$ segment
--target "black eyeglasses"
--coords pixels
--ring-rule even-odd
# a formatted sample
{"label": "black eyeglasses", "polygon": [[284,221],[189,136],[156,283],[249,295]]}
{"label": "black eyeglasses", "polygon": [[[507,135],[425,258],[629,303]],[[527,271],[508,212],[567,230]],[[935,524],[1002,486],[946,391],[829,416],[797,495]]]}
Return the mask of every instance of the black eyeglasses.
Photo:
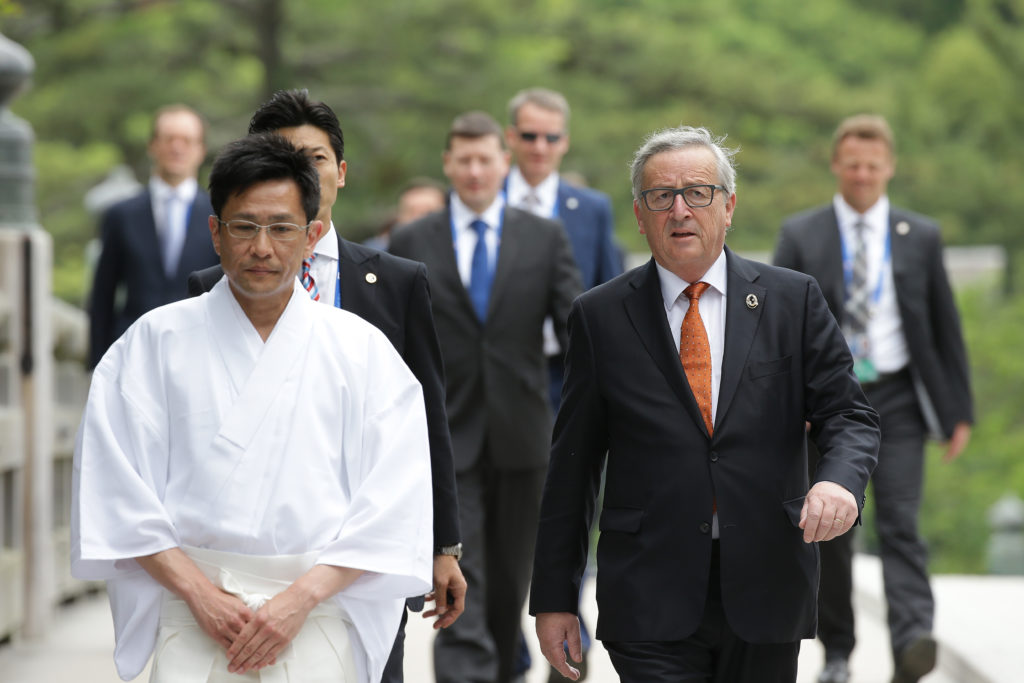
{"label": "black eyeglasses", "polygon": [[310,223],[303,226],[285,222],[262,225],[246,220],[238,219],[226,221],[216,218],[217,222],[226,227],[229,234],[237,239],[250,240],[255,238],[259,235],[260,231],[265,229],[270,237],[277,241],[292,241],[304,230],[308,230]]}
{"label": "black eyeglasses", "polygon": [[554,144],[561,140],[563,133],[552,133],[542,134],[535,132],[519,131],[519,137],[526,142],[535,142],[539,137],[543,136],[548,144]]}
{"label": "black eyeglasses", "polygon": [[725,186],[717,185],[703,184],[699,185],[692,185],[680,188],[652,188],[641,192],[641,196],[647,208],[652,211],[665,211],[671,209],[675,202],[676,195],[682,195],[685,203],[692,208],[702,208],[710,205],[714,198],[715,189],[726,191]]}

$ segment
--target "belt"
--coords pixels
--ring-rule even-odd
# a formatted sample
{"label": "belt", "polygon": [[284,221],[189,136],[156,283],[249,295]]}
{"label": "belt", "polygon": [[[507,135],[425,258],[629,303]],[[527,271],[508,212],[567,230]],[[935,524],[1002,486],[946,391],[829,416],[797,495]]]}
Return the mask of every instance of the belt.
{"label": "belt", "polygon": [[887,373],[880,373],[876,379],[869,382],[865,382],[861,385],[863,389],[873,389],[891,383],[898,381],[910,381],[910,370],[905,366],[904,368],[895,372]]}

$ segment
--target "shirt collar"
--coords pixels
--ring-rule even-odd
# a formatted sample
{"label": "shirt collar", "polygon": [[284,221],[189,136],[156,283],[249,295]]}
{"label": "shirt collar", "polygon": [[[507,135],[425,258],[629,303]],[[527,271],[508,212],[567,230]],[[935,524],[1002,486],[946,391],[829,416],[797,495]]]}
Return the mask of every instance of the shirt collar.
{"label": "shirt collar", "polygon": [[508,190],[508,195],[517,206],[526,194],[533,192],[539,199],[542,207],[549,207],[553,209],[557,201],[557,195],[560,178],[558,172],[552,172],[535,187],[531,187],[524,178],[518,166],[513,166],[509,174],[507,186]]}
{"label": "shirt collar", "polygon": [[890,207],[887,195],[882,195],[876,203],[863,214],[858,212],[846,202],[842,195],[837,193],[834,197],[833,204],[841,232],[850,232],[858,220],[863,220],[868,227],[869,233],[874,235],[883,234],[888,228],[888,224]]}
{"label": "shirt collar", "polygon": [[450,201],[450,210],[453,223],[458,231],[468,230],[471,222],[478,218],[487,223],[489,229],[496,228],[501,222],[501,216],[505,203],[504,193],[499,192],[489,207],[481,214],[477,214],[462,202],[457,193],[452,191]]}
{"label": "shirt collar", "polygon": [[150,177],[149,186],[151,194],[158,203],[164,202],[171,193],[176,194],[179,199],[184,201],[185,205],[190,205],[194,200],[198,190],[198,181],[194,178],[188,178],[184,180],[176,186],[172,186],[158,176],[154,175]]}
{"label": "shirt collar", "polygon": [[325,256],[337,260],[339,259],[339,251],[337,234],[332,220],[327,231],[320,238],[314,248],[314,254],[317,256]]}
{"label": "shirt collar", "polygon": [[[684,280],[656,262],[661,289],[666,310],[671,310],[683,292],[691,283]],[[699,280],[708,283],[712,289],[716,290],[725,297],[727,286],[727,258],[723,249],[719,256],[708,270]]]}

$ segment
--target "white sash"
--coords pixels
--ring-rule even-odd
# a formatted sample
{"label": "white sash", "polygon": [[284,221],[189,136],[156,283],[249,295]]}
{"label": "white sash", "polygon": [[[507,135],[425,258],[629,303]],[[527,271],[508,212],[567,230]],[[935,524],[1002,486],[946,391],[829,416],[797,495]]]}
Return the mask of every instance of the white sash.
{"label": "white sash", "polygon": [[[187,605],[173,594],[166,593],[161,607],[160,626],[154,654],[150,683],[206,683],[223,679],[236,682],[251,681],[262,683],[291,683],[323,680],[332,683],[353,683],[358,680],[348,633],[351,622],[336,601],[327,601],[314,608],[297,636],[278,656],[275,664],[242,676],[228,673],[225,651],[200,629]],[[255,612],[267,601],[286,588],[315,564],[316,553],[267,557],[243,555],[185,546],[181,548],[216,586],[238,597]]]}

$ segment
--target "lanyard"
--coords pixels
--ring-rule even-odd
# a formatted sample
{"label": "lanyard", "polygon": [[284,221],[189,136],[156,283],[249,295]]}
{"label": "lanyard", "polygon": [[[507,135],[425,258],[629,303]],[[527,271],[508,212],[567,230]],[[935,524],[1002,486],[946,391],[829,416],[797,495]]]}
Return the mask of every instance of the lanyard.
{"label": "lanyard", "polygon": [[[878,271],[877,280],[871,296],[872,305],[877,305],[881,297],[886,270],[891,258],[891,236],[887,228],[885,235],[883,258]],[[849,291],[852,284],[853,272],[853,251],[841,234],[841,242],[844,280],[846,298],[849,298]]]}
{"label": "lanyard", "polygon": [[335,296],[335,300],[334,304],[336,308],[341,308],[341,293],[340,272],[341,260],[339,255],[337,270],[336,281]]}

